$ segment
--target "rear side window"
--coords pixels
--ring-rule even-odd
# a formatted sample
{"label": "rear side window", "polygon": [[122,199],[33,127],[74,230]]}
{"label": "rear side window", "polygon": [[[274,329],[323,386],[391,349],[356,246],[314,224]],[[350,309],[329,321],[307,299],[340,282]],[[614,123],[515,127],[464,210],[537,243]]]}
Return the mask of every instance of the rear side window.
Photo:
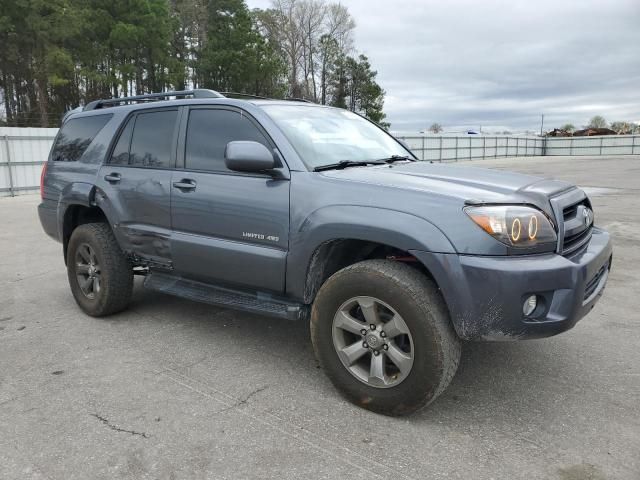
{"label": "rear side window", "polygon": [[68,120],[62,127],[57,137],[52,152],[52,161],[78,161],[82,156],[95,137],[111,118],[112,114],[101,115],[82,117]]}
{"label": "rear side window", "polygon": [[220,109],[195,109],[190,112],[187,128],[185,158],[185,168],[189,170],[220,171],[229,171],[226,167],[224,161],[224,154],[227,143],[234,141],[249,140],[261,143],[271,150],[270,146],[266,138],[248,118],[235,111]]}
{"label": "rear side window", "polygon": [[171,147],[173,143],[174,132],[177,115],[177,110],[168,110],[138,114],[135,119],[129,154],[129,165],[141,167],[162,168],[171,168]]}

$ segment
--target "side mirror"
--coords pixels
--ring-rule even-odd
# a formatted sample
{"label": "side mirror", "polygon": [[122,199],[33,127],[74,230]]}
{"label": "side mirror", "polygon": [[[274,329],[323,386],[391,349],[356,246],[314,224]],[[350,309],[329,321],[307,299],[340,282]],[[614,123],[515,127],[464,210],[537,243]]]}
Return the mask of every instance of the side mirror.
{"label": "side mirror", "polygon": [[227,168],[234,171],[249,172],[258,172],[273,169],[275,166],[275,161],[273,153],[266,147],[262,144],[254,141],[232,141],[227,144],[225,151],[225,164]]}

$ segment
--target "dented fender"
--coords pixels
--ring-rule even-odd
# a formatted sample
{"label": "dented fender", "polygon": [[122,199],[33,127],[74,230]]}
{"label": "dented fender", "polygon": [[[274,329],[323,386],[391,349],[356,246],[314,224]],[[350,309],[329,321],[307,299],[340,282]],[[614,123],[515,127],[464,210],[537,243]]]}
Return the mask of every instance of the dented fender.
{"label": "dented fender", "polygon": [[75,182],[67,185],[60,193],[57,204],[58,234],[59,241],[63,240],[64,223],[66,211],[70,206],[77,205],[88,207],[93,206],[96,188],[93,184],[81,182]]}

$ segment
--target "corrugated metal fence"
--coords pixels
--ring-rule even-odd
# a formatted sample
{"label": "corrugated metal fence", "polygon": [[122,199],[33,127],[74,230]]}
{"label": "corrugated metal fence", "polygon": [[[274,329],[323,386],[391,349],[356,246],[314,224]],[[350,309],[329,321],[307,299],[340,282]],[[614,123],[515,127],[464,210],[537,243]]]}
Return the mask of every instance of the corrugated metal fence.
{"label": "corrugated metal fence", "polygon": [[611,135],[609,136],[577,137],[551,137],[547,138],[545,150],[545,155],[617,155],[640,154],[640,135]]}
{"label": "corrugated metal fence", "polygon": [[422,136],[398,136],[396,137],[406,143],[413,152],[422,160],[441,161],[456,161],[513,156],[530,156],[543,155],[545,139],[540,137],[467,135],[463,136],[444,136],[426,135]]}
{"label": "corrugated metal fence", "polygon": [[58,129],[54,128],[26,128],[0,127],[0,196],[15,195],[23,193],[31,193],[39,189],[39,183],[42,163],[47,160],[48,154]]}
{"label": "corrugated metal fence", "polygon": [[[500,157],[554,155],[617,155],[640,154],[640,135],[577,137],[554,137],[496,136],[474,135],[457,136],[435,135],[409,136],[398,135],[420,159],[442,162],[447,162]],[[0,127],[0,196],[15,195],[37,191],[39,187],[39,179],[42,163],[46,160],[57,129],[49,128],[18,128]]]}
{"label": "corrugated metal fence", "polygon": [[554,155],[623,155],[640,154],[640,135],[622,135],[579,137],[547,137],[467,135],[463,136],[440,136],[436,135],[408,136],[399,135],[396,137],[405,142],[420,159],[443,162],[469,160],[500,157]]}

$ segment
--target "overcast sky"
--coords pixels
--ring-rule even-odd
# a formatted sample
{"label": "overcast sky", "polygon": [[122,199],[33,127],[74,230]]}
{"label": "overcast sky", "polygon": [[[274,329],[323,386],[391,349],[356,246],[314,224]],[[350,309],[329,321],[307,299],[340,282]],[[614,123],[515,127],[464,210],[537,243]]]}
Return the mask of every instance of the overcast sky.
{"label": "overcast sky", "polygon": [[[343,0],[357,23],[355,34],[357,49],[367,55],[378,72],[378,81],[386,91],[385,111],[394,130],[417,131],[437,121],[445,127],[445,131],[482,126],[483,130],[540,130],[540,114],[545,114],[545,129],[569,122],[580,128],[595,114],[603,115],[608,121],[623,120],[640,122],[640,0],[572,1],[555,0],[501,1]],[[246,0],[250,8],[270,6],[270,0]]]}

